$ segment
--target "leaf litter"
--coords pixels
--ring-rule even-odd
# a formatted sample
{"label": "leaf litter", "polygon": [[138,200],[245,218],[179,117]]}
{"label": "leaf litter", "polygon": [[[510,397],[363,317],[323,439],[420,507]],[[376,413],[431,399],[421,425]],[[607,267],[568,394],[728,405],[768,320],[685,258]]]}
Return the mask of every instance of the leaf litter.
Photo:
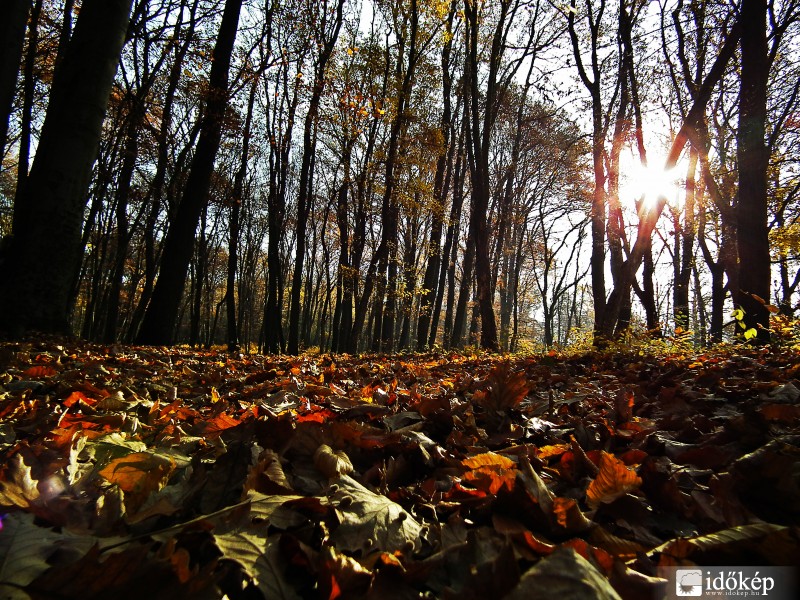
{"label": "leaf litter", "polygon": [[0,597],[163,598],[522,598],[567,597],[620,598],[659,597],[665,590],[658,567],[727,564],[800,565],[800,390],[798,353],[788,350],[723,349],[696,356],[648,356],[617,352],[509,358],[442,353],[383,356],[235,356],[213,351],[97,345],[43,339],[0,345]]}

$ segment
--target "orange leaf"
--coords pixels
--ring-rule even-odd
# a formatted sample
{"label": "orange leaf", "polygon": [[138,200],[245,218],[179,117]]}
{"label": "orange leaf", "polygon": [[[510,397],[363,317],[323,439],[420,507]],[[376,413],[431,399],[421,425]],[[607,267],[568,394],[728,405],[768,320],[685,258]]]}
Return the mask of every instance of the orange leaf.
{"label": "orange leaf", "polygon": [[462,461],[463,465],[471,469],[478,469],[482,467],[497,467],[507,469],[515,467],[514,461],[502,455],[491,452],[480,454],[467,458]]}
{"label": "orange leaf", "polygon": [[516,477],[515,463],[510,459],[495,453],[488,452],[465,459],[461,463],[472,470],[464,474],[463,479],[479,489],[495,495],[504,485],[510,492],[513,488]]}
{"label": "orange leaf", "polygon": [[100,475],[110,482],[117,485],[126,492],[144,496],[160,488],[165,483],[177,465],[173,459],[145,452],[137,452],[113,460],[100,471]]}
{"label": "orange leaf", "polygon": [[641,478],[621,461],[611,454],[602,451],[599,464],[600,471],[596,478],[591,482],[586,492],[587,500],[590,507],[597,508],[600,504],[609,503],[640,486],[642,482]]}
{"label": "orange leaf", "polygon": [[554,445],[547,445],[540,447],[536,450],[536,454],[537,458],[544,460],[553,456],[559,456],[563,454],[569,450],[569,445],[565,444],[556,444]]}
{"label": "orange leaf", "polygon": [[97,403],[97,400],[87,397],[84,393],[77,391],[73,391],[68,397],[64,399],[63,403],[65,407],[70,407],[79,402],[82,402],[87,405],[91,406]]}
{"label": "orange leaf", "polygon": [[583,513],[574,499],[561,497],[555,497],[553,500],[553,512],[559,525],[570,532],[576,532],[585,530],[590,527],[591,523]]}
{"label": "orange leaf", "polygon": [[58,372],[52,367],[48,366],[34,366],[25,370],[23,373],[26,377],[37,378],[43,378],[53,376]]}

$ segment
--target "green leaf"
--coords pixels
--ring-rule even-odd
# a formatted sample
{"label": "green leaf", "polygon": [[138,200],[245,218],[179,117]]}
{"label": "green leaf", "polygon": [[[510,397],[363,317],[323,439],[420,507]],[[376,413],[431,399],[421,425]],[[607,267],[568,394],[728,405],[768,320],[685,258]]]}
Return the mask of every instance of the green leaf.
{"label": "green leaf", "polygon": [[739,309],[735,309],[732,313],[732,316],[735,320],[740,321],[744,319],[744,315],[745,315],[744,311],[742,309],[738,308]]}
{"label": "green leaf", "polygon": [[758,332],[755,328],[749,328],[751,329],[747,329],[744,333],[744,336],[745,340],[750,340],[756,337]]}

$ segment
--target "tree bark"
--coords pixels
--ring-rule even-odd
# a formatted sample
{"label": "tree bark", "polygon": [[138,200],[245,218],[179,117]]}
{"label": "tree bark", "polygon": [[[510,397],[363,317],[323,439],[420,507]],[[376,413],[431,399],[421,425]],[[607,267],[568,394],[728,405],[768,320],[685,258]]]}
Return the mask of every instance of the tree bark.
{"label": "tree bark", "polygon": [[[290,311],[287,353],[295,355],[299,353],[300,341],[300,321],[303,266],[305,255],[306,231],[311,201],[313,197],[313,180],[311,167],[316,149],[316,136],[314,132],[325,82],[325,70],[338,37],[343,20],[343,10],[344,0],[338,0],[332,22],[328,21],[328,7],[325,1],[320,9],[322,14],[320,27],[322,31],[316,41],[321,47],[315,66],[312,94],[304,123],[303,142],[303,156],[300,170],[296,228],[296,246],[295,259],[290,297]],[[324,31],[329,25],[332,31]]]}
{"label": "tree bark", "polygon": [[737,151],[739,175],[739,189],[737,209],[737,238],[739,261],[738,289],[732,290],[737,304],[744,310],[746,327],[756,329],[758,342],[765,343],[769,341],[769,312],[766,305],[770,300],[770,259],[768,231],[767,178],[769,155],[765,142],[767,87],[769,68],[767,38],[767,0],[743,0],[741,11],[742,34],[741,39],[741,77],[739,123],[737,138]]}
{"label": "tree bark", "polygon": [[36,0],[32,10],[30,20],[27,51],[25,55],[25,62],[23,76],[23,90],[21,122],[17,168],[17,180],[15,196],[15,204],[19,203],[24,201],[25,184],[29,174],[33,110],[35,83],[35,75],[34,71],[38,47],[39,23],[43,4],[42,0]]}
{"label": "tree bark", "polygon": [[16,90],[16,83],[24,46],[26,25],[32,2],[31,0],[8,0],[4,9],[4,17],[0,23],[0,37],[3,41],[0,47],[0,156],[2,158],[7,141],[8,126]]}
{"label": "tree bark", "polygon": [[239,248],[240,223],[244,193],[244,182],[246,177],[254,104],[259,81],[256,76],[251,84],[243,133],[242,152],[240,165],[235,177],[231,209],[228,254],[228,267],[226,281],[225,301],[227,322],[227,352],[236,352],[239,347],[239,337],[237,325],[236,300],[235,294]]}
{"label": "tree bark", "polygon": [[191,168],[176,215],[171,223],[165,240],[160,273],[155,285],[152,297],[136,341],[141,344],[170,344],[174,341],[172,332],[176,322],[183,293],[187,271],[192,254],[196,230],[200,216],[206,204],[215,160],[222,134],[222,121],[227,103],[229,66],[237,31],[242,0],[226,0],[219,32],[213,52],[208,94],[205,101],[203,121]]}
{"label": "tree bark", "polygon": [[69,307],[72,285],[80,268],[81,226],[93,162],[96,158],[103,120],[130,17],[131,0],[85,0],[68,50],[52,87],[49,106],[22,202],[15,206],[15,225],[9,253],[0,266],[0,280],[14,282],[13,286],[5,286],[0,294],[0,329],[17,332],[32,330],[55,333],[70,333]]}

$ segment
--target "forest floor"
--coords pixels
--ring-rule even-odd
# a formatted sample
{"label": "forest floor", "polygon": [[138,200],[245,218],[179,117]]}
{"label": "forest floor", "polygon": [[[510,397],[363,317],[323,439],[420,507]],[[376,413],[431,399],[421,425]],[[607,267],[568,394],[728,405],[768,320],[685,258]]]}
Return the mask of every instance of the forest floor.
{"label": "forest floor", "polygon": [[637,351],[504,357],[451,353],[380,356],[231,356],[222,352],[122,346],[40,339],[0,344],[0,592],[2,598],[323,598],[448,598],[662,598],[668,585],[664,567],[683,565],[800,565],[800,353],[795,349],[722,348],[703,354],[641,354]]}

